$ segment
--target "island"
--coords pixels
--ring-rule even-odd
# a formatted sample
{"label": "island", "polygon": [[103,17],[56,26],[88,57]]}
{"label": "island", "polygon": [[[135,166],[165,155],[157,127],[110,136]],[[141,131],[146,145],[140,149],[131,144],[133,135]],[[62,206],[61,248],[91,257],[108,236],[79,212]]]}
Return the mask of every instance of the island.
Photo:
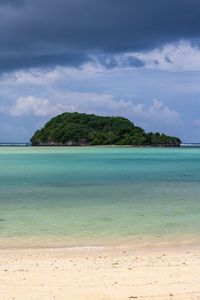
{"label": "island", "polygon": [[98,116],[94,114],[90,114],[74,112],[73,113],[67,112],[59,115],[47,122],[43,128],[35,132],[30,141],[33,146],[76,146],[115,145],[140,146],[173,147],[179,147],[181,143],[180,139],[176,137],[158,133],[147,133],[141,128],[135,125],[129,120],[123,117]]}

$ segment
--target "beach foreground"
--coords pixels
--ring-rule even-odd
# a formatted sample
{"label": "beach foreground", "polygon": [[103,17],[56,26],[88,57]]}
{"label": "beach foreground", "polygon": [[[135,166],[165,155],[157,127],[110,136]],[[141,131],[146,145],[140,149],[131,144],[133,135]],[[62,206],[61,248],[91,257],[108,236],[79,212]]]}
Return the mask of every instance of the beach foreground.
{"label": "beach foreground", "polygon": [[80,248],[58,249],[12,249],[0,250],[0,286],[2,300],[9,300],[13,299],[18,300],[61,300],[65,299],[70,300],[106,300],[139,299],[200,299],[200,252],[198,249],[192,250],[167,250],[161,249],[153,251],[136,251],[130,248],[108,248]]}

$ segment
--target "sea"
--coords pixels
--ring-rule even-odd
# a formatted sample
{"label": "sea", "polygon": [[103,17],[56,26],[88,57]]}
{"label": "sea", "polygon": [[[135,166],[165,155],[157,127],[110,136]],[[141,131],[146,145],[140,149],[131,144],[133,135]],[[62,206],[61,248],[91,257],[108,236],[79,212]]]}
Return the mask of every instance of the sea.
{"label": "sea", "polygon": [[6,145],[0,147],[0,248],[41,247],[91,247],[129,245],[141,246],[162,245],[200,245],[200,147],[162,148],[105,147],[31,147],[24,144],[20,146]]}

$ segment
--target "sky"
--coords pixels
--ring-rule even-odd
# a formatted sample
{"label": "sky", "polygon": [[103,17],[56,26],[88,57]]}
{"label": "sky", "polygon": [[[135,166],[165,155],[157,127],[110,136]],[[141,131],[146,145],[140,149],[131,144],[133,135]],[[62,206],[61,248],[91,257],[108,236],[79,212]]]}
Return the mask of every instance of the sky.
{"label": "sky", "polygon": [[137,125],[142,127],[147,131],[157,131],[180,137],[183,142],[200,142],[200,0],[51,0],[0,0],[0,142],[28,142],[35,130],[41,128],[51,117],[64,112],[78,112],[127,117]]}

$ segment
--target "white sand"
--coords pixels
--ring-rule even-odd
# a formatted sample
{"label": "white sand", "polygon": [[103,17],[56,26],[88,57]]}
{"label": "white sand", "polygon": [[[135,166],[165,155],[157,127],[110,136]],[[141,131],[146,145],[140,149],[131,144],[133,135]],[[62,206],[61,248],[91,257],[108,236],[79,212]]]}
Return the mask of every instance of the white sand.
{"label": "white sand", "polygon": [[183,300],[196,299],[200,299],[200,252],[198,249],[192,250],[165,250],[147,251],[143,252],[134,250],[130,248],[104,248],[100,249],[15,249],[0,250],[0,300],[84,300],[102,300],[147,299],[178,299]]}

